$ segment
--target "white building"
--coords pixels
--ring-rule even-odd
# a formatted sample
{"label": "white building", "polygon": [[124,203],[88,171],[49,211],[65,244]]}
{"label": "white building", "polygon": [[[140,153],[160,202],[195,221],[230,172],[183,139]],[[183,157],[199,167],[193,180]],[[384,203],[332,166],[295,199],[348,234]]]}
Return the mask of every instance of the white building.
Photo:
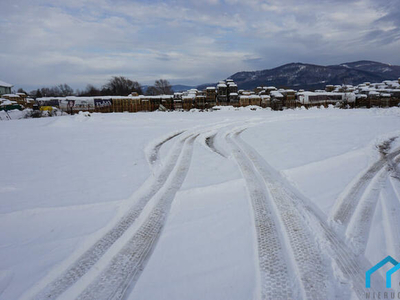
{"label": "white building", "polygon": [[10,84],[2,81],[0,79],[0,96],[6,94],[11,94],[11,88],[14,86]]}

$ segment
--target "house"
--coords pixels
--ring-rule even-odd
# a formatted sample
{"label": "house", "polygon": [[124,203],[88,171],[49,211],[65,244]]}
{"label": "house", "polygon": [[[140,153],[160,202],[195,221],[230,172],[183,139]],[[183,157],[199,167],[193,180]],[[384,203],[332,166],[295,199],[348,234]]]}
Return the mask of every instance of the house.
{"label": "house", "polygon": [[227,105],[227,93],[228,91],[227,86],[224,81],[220,81],[218,85],[217,86],[217,97],[218,105]]}
{"label": "house", "polygon": [[0,96],[6,94],[11,94],[11,88],[14,86],[12,85],[7,83],[0,80]]}

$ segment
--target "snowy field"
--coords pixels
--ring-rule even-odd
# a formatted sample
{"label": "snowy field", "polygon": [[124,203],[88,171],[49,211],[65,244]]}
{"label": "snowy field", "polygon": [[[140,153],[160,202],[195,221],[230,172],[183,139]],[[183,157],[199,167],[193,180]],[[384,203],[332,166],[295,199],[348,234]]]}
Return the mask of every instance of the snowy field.
{"label": "snowy field", "polygon": [[398,273],[392,276],[392,290],[385,288],[384,273],[389,267],[373,274],[371,289],[365,289],[365,271],[388,255],[400,260],[400,173],[397,166],[400,161],[400,108],[361,110],[317,109],[276,112],[267,110],[234,109],[227,107],[213,112],[165,112],[78,115],[49,118],[2,121],[0,127],[0,299],[95,299],[164,300],[325,299],[366,299],[366,292],[400,292]]}

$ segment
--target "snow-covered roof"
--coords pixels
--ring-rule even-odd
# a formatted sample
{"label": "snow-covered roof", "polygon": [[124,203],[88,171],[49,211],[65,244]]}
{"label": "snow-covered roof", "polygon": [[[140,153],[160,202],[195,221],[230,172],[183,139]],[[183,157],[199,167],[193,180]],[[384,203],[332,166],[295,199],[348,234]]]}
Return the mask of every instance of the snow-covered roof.
{"label": "snow-covered roof", "polygon": [[237,96],[239,94],[235,93],[230,93],[230,96]]}
{"label": "snow-covered roof", "polygon": [[302,95],[316,95],[316,93],[315,92],[307,91],[299,91],[299,93],[297,94]]}
{"label": "snow-covered roof", "polygon": [[217,88],[213,87],[208,87],[205,89],[210,90],[215,90]]}
{"label": "snow-covered roof", "polygon": [[252,99],[260,99],[260,96],[252,94],[253,95],[246,94],[248,95],[242,95],[241,94],[240,99],[244,98],[243,99],[247,98]]}
{"label": "snow-covered roof", "polygon": [[216,86],[219,87],[227,87],[227,85],[222,83],[220,83]]}
{"label": "snow-covered roof", "polygon": [[13,94],[4,94],[3,97],[15,97],[19,98],[19,95]]}
{"label": "snow-covered roof", "polygon": [[5,106],[14,104],[18,104],[17,103],[16,101],[12,101],[4,99],[6,100],[4,102],[3,100],[0,104],[0,106]]}
{"label": "snow-covered roof", "polygon": [[381,93],[380,96],[383,97],[391,97],[391,94],[387,93]]}
{"label": "snow-covered roof", "polygon": [[[173,95],[164,95],[146,96],[142,95],[136,96],[128,95],[130,96],[98,96],[82,97],[78,96],[58,97],[45,97],[35,99],[38,101],[61,100],[67,100],[86,101],[90,101],[96,99],[101,99],[105,100],[114,99],[136,99],[134,100],[141,99],[145,100],[152,99],[169,99],[173,98]],[[182,94],[180,93],[174,93],[177,94]]]}
{"label": "snow-covered roof", "polygon": [[283,95],[279,92],[275,91],[271,91],[271,93],[270,94],[275,97],[283,97]]}
{"label": "snow-covered roof", "polygon": [[10,84],[0,80],[0,86],[5,87],[9,87],[10,88],[14,86]]}

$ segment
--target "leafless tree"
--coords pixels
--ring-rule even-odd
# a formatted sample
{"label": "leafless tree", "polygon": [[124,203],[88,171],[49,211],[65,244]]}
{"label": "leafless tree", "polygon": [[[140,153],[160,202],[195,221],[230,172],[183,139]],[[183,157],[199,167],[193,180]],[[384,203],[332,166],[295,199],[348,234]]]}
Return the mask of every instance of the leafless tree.
{"label": "leafless tree", "polygon": [[149,86],[146,91],[146,95],[152,96],[157,95],[159,95],[160,94],[158,89],[157,88],[153,86]]}
{"label": "leafless tree", "polygon": [[28,94],[25,92],[26,91],[21,88],[20,87],[17,91],[17,93],[23,93]]}
{"label": "leafless tree", "polygon": [[157,89],[158,94],[163,94],[168,95],[173,94],[172,87],[168,80],[162,79],[158,79],[160,80],[156,80],[155,83],[154,87]]}
{"label": "leafless tree", "polygon": [[128,95],[133,92],[137,92],[139,94],[143,94],[142,91],[140,84],[136,81],[133,81],[125,77],[121,76],[114,76],[104,85],[102,90],[102,94],[117,95]]}
{"label": "leafless tree", "polygon": [[65,84],[59,84],[61,85],[50,87],[51,88],[45,87],[41,88],[36,91],[36,97],[64,97],[74,95],[74,91],[73,90],[69,85]]}
{"label": "leafless tree", "polygon": [[88,84],[84,90],[79,93],[79,96],[100,96],[101,94],[101,93],[100,89],[99,89],[94,86],[90,84]]}
{"label": "leafless tree", "polygon": [[60,96],[64,97],[73,95],[74,93],[73,89],[67,84],[61,84],[56,87],[60,90],[59,91]]}

